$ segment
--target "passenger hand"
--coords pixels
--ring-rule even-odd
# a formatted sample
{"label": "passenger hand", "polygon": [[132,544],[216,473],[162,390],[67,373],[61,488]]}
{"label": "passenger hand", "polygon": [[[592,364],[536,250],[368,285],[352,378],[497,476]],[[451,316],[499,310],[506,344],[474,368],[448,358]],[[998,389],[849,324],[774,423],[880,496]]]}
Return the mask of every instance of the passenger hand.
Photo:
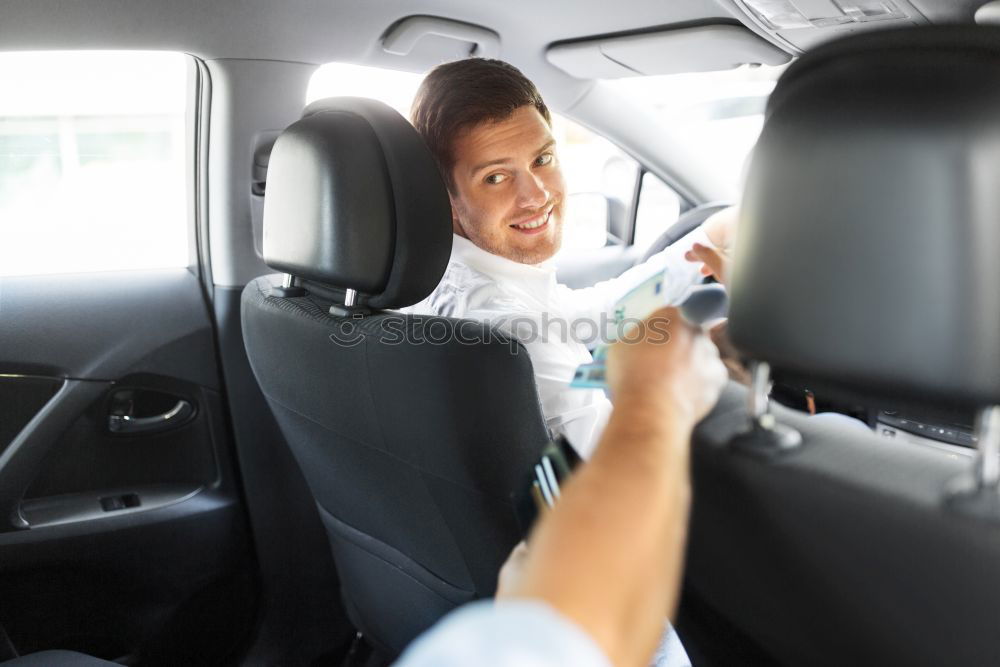
{"label": "passenger hand", "polygon": [[657,408],[682,421],[679,426],[692,427],[713,407],[727,378],[727,371],[721,361],[716,347],[702,331],[686,323],[676,308],[664,308],[654,313],[610,348],[608,361],[607,378],[613,401],[617,404],[622,401],[654,403]]}
{"label": "passenger hand", "polygon": [[529,553],[527,544],[523,541],[515,546],[502,566],[498,576],[496,596],[499,598],[507,596],[517,590],[521,585],[524,569]]}

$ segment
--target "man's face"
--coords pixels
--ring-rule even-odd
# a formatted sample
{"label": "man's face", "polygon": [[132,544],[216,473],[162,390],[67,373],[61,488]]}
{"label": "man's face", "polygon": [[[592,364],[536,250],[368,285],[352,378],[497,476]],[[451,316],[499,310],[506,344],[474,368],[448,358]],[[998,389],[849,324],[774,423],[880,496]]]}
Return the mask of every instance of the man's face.
{"label": "man's face", "polygon": [[453,188],[451,195],[454,231],[488,252],[522,263],[536,264],[553,256],[560,248],[563,222],[562,215],[565,185],[556,155],[554,139],[542,115],[532,105],[518,108],[507,120],[474,126],[457,137],[453,146],[455,162],[452,172]]}

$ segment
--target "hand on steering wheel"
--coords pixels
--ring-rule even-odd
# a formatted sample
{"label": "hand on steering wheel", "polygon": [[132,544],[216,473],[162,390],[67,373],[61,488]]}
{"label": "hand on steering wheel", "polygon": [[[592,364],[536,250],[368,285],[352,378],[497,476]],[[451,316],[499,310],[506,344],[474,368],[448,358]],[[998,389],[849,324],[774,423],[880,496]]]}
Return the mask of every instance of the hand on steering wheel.
{"label": "hand on steering wheel", "polygon": [[677,221],[658,237],[649,247],[637,263],[643,263],[656,254],[662,251],[692,231],[700,226],[714,214],[732,206],[730,202],[709,202],[695,207],[682,214]]}
{"label": "hand on steering wheel", "polygon": [[703,262],[702,275],[711,276],[726,285],[728,275],[729,255],[728,251],[732,244],[735,227],[736,208],[730,204],[717,202],[705,204],[686,212],[651,245],[642,258],[641,263],[660,252],[705,223],[709,223],[712,229],[706,228],[706,232],[715,247],[697,244],[684,255],[691,262]]}
{"label": "hand on steering wheel", "polygon": [[685,253],[685,259],[692,262],[702,262],[701,274],[707,277],[711,276],[724,285],[728,287],[729,268],[731,260],[729,251],[695,243],[691,249]]}

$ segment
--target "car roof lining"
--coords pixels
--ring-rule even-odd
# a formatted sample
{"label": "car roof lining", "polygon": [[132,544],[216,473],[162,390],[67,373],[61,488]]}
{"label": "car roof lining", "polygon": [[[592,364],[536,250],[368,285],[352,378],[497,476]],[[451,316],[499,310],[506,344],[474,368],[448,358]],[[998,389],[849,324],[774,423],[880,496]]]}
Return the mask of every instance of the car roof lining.
{"label": "car roof lining", "polygon": [[[281,2],[262,0],[176,0],[166,4],[157,0],[37,0],[6,6],[0,26],[0,51],[78,50],[164,50],[185,52],[207,61],[232,60],[318,65],[336,61],[417,72],[468,53],[469,44],[436,35],[423,36],[406,57],[385,52],[382,41],[391,27],[416,14],[441,17],[495,31],[500,37],[499,56],[523,70],[539,87],[551,108],[561,111],[617,142],[665,179],[688,170],[698,157],[672,147],[671,154],[657,155],[643,149],[648,139],[634,127],[635,115],[620,110],[608,116],[608,103],[596,99],[609,94],[599,81],[575,78],[549,62],[546,51],[553,44],[611,35],[623,35],[660,28],[713,24],[740,24],[784,50],[795,50],[747,16],[741,0],[635,0],[626,6],[595,0],[552,0],[544,3],[516,0],[500,3],[473,3],[466,0],[426,0],[418,5],[406,0],[388,0],[374,4],[365,0],[289,0]],[[979,0],[906,0],[930,21],[970,20]],[[707,165],[685,183],[674,183],[698,200],[731,196],[708,172]]]}
{"label": "car roof lining", "polygon": [[[510,0],[504,3],[475,3],[464,0],[427,0],[418,5],[402,0],[374,3],[363,0],[291,0],[280,2],[261,0],[176,0],[166,4],[157,0],[38,0],[6,6],[0,28],[0,49],[7,51],[32,50],[166,50],[186,52],[205,60],[222,59],[271,60],[320,64],[337,61],[420,72],[439,62],[462,56],[463,43],[433,34],[421,39],[407,57],[384,52],[381,44],[389,28],[414,15],[435,16],[484,28],[500,35],[500,57],[519,67],[537,83],[555,109],[569,108],[588,91],[590,81],[573,78],[549,62],[545,53],[552,44],[645,30],[710,23],[742,25],[786,51],[796,50],[749,17],[741,0],[636,0],[625,6],[600,0],[551,0],[542,4],[526,0]],[[930,21],[969,21],[980,0],[903,0]],[[697,50],[688,56],[697,59]]]}

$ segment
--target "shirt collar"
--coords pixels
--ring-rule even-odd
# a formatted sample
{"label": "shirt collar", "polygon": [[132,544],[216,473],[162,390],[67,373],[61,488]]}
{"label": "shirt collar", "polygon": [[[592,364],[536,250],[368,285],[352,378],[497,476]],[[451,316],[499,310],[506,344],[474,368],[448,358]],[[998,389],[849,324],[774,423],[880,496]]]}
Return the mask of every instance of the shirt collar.
{"label": "shirt collar", "polygon": [[502,279],[535,284],[550,288],[555,286],[555,266],[548,261],[535,265],[521,263],[490,253],[475,245],[472,241],[454,234],[451,257],[452,261],[457,261],[498,280]]}

